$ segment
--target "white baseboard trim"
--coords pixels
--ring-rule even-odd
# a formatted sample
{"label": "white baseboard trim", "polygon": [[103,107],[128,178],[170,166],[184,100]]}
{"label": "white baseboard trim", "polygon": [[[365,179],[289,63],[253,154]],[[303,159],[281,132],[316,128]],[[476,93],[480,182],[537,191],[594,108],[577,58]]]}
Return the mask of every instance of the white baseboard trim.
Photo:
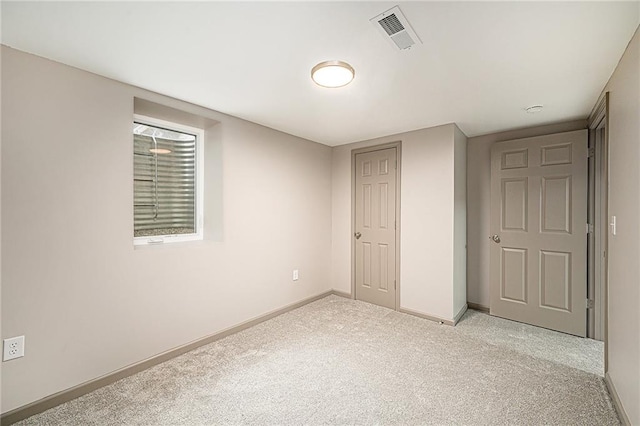
{"label": "white baseboard trim", "polygon": [[610,395],[619,418],[623,426],[632,426],[632,425],[623,407],[620,399],[614,385],[608,372],[605,375],[605,383]]}
{"label": "white baseboard trim", "polygon": [[0,426],[10,425],[74,399],[105,386],[188,352],[199,347],[213,342],[246,329],[300,307],[333,294],[341,295],[345,293],[330,290],[255,317],[229,328],[178,347],[169,350],[144,360],[62,391],[9,411],[1,415]]}

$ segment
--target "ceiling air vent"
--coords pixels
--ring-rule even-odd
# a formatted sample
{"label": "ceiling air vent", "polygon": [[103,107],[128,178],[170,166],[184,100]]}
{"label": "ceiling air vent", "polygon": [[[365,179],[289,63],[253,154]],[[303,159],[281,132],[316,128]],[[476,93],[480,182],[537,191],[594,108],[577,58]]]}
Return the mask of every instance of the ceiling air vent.
{"label": "ceiling air vent", "polygon": [[370,20],[378,29],[383,36],[391,42],[393,46],[400,50],[406,50],[417,44],[421,44],[420,40],[403,14],[398,6],[396,6],[375,17]]}

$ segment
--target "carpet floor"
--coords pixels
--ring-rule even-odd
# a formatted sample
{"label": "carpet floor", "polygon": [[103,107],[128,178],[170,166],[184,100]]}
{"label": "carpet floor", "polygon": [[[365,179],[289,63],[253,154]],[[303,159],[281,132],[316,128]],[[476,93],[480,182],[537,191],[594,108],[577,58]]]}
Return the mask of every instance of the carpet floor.
{"label": "carpet floor", "polygon": [[474,425],[620,425],[602,377],[602,343],[578,338],[469,311],[455,328],[368,304],[334,296],[330,296],[178,357],[18,423],[24,425],[325,425],[333,424]]}

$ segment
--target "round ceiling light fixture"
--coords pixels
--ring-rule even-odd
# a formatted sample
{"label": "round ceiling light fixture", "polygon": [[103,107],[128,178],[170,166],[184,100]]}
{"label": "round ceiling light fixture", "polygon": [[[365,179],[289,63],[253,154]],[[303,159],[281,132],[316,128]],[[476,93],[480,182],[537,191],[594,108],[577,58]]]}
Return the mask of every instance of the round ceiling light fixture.
{"label": "round ceiling light fixture", "polygon": [[525,108],[525,111],[530,114],[534,114],[542,111],[543,109],[543,105],[535,105]]}
{"label": "round ceiling light fixture", "polygon": [[325,61],[318,64],[311,69],[311,77],[316,84],[323,87],[332,88],[336,88],[344,86],[350,83],[353,79],[355,75],[355,70],[347,63],[342,61],[335,60],[331,61]]}

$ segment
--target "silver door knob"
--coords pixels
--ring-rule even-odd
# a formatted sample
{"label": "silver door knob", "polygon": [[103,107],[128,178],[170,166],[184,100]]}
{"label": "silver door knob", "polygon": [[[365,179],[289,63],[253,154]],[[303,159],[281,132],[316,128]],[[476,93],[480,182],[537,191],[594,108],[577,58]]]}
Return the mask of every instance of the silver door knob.
{"label": "silver door knob", "polygon": [[488,237],[496,243],[500,243],[501,241],[500,236],[496,234],[493,234],[495,235]]}
{"label": "silver door knob", "polygon": [[361,237],[361,233],[360,232],[356,232],[354,235],[356,239],[359,239]]}

